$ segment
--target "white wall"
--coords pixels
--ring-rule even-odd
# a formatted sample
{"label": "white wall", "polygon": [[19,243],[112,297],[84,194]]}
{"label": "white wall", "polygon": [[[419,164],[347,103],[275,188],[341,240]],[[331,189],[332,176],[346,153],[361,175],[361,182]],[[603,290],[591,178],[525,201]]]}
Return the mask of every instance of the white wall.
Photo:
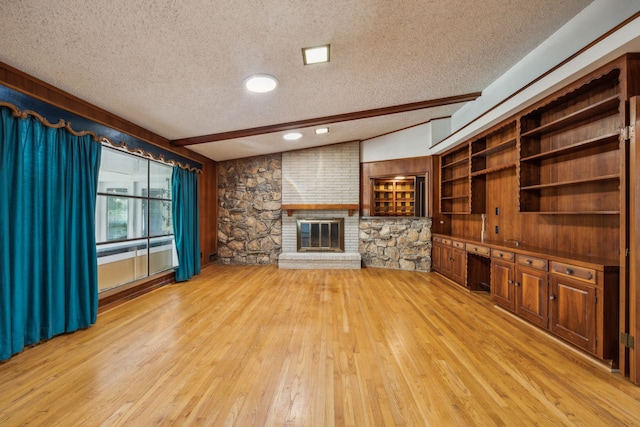
{"label": "white wall", "polygon": [[308,149],[286,152],[282,153],[282,204],[359,204],[359,141]]}
{"label": "white wall", "polygon": [[368,162],[393,159],[417,157],[431,155],[431,146],[441,141],[449,135],[451,127],[451,118],[440,119],[434,120],[427,123],[361,142],[361,162]]}
{"label": "white wall", "polygon": [[[361,161],[365,162],[422,156],[440,153],[505,119],[572,81],[627,52],[640,52],[640,17],[633,20],[553,72],[533,84],[530,83],[635,14],[640,11],[640,0],[596,0],[549,38],[483,91],[481,97],[465,105],[452,115],[449,136],[433,144],[425,129],[413,131],[409,129],[365,141],[361,145]],[[504,102],[510,96],[528,85],[526,89]]]}

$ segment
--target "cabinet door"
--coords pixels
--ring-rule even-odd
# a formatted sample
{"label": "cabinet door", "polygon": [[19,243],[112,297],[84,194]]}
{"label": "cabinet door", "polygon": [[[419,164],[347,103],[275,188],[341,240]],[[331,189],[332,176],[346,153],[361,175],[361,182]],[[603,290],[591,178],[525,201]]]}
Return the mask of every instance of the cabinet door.
{"label": "cabinet door", "polygon": [[551,275],[551,287],[549,297],[550,323],[550,331],[569,342],[590,352],[595,353],[596,349],[596,288],[579,281]]}
{"label": "cabinet door", "polygon": [[515,294],[515,310],[518,315],[527,320],[546,329],[548,325],[548,316],[547,311],[549,299],[548,298],[548,275],[541,271],[519,267],[516,267]]}
{"label": "cabinet door", "polygon": [[467,264],[466,251],[459,249],[452,249],[452,263],[451,278],[456,282],[466,287],[466,276]]}
{"label": "cabinet door", "polygon": [[514,311],[515,307],[513,277],[514,268],[513,264],[492,260],[491,267],[491,297],[497,304],[509,310]]}
{"label": "cabinet door", "polygon": [[434,271],[441,272],[442,266],[442,245],[438,244],[433,244],[432,248],[431,259],[432,264],[431,265],[431,269]]}
{"label": "cabinet door", "polygon": [[449,246],[441,246],[441,273],[446,276],[450,278],[452,277],[453,258],[452,257],[452,248]]}

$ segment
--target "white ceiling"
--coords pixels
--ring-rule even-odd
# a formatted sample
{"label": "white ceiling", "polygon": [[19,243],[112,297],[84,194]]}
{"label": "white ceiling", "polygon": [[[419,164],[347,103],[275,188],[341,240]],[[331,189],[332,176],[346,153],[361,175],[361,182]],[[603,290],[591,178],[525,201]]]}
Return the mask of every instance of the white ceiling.
{"label": "white ceiling", "polygon": [[[32,0],[24,1],[0,1],[0,60],[171,140],[319,118],[480,92],[589,4],[592,0],[405,0],[253,0],[109,0]],[[341,142],[366,139],[453,114],[463,104],[458,104],[331,124],[329,135],[315,136],[312,129],[301,129],[305,137],[295,142],[284,141],[280,132],[188,146],[193,150],[217,161]],[[256,72],[275,75],[281,84],[274,93],[252,94],[243,89],[243,79]],[[303,66],[301,48],[331,43],[331,63]]]}

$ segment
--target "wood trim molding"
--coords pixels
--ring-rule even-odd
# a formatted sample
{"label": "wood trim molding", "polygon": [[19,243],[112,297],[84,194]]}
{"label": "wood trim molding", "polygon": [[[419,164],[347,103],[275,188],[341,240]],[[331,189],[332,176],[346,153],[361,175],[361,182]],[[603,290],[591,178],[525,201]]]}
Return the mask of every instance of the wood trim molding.
{"label": "wood trim molding", "polygon": [[163,286],[175,282],[175,271],[169,271],[152,276],[133,283],[109,290],[105,291],[99,295],[98,308],[98,314],[109,309]]}
{"label": "wood trim molding", "polygon": [[416,102],[412,103],[348,113],[303,120],[239,130],[218,133],[175,140],[170,142],[175,146],[186,146],[246,137],[314,126],[368,118],[448,105],[472,101],[480,96],[482,92],[474,92],[472,93]]}
{"label": "wood trim molding", "polygon": [[20,110],[16,105],[0,100],[0,107],[4,107],[9,108],[12,112],[12,116],[17,118],[24,119],[28,118],[29,116],[33,117],[46,127],[60,129],[64,128],[68,132],[76,136],[81,137],[89,135],[94,142],[113,147],[129,153],[138,154],[143,157],[164,162],[164,163],[197,173],[202,173],[201,169],[197,167],[193,167],[188,163],[184,164],[177,160],[165,158],[164,153],[157,156],[151,152],[141,148],[130,148],[127,143],[123,141],[117,142],[110,138],[96,134],[94,131],[86,130],[74,130],[70,122],[60,118],[57,123],[50,123],[47,119],[37,112],[30,110]]}
{"label": "wood trim molding", "polygon": [[348,210],[348,215],[353,216],[354,211],[359,211],[359,204],[284,204],[280,207],[283,211],[287,211],[287,216],[292,216],[294,210]]}
{"label": "wood trim molding", "polygon": [[447,116],[435,117],[424,122],[419,123],[399,129],[391,131],[364,139],[361,142],[367,141],[378,138],[388,135],[400,132],[405,130],[410,129],[430,123],[433,121],[445,119],[451,119],[451,115]]}

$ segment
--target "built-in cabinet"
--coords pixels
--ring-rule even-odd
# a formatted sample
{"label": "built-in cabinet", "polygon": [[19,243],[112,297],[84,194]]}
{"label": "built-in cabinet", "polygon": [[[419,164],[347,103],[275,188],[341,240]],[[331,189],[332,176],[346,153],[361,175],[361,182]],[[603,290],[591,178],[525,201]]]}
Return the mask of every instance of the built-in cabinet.
{"label": "built-in cabinet", "polygon": [[[490,282],[490,297],[497,305],[603,360],[616,367],[618,318],[619,282],[618,266],[602,260],[579,257],[568,259],[562,254],[535,252],[525,247],[509,248],[492,242],[488,243],[436,235],[433,239],[433,251],[438,261],[432,264],[433,269],[471,291],[482,291],[478,283]],[[482,269],[482,265],[489,265],[490,269]],[[489,262],[483,263],[482,258]]]}
{"label": "built-in cabinet", "polygon": [[415,216],[416,188],[416,177],[409,178],[381,178],[372,180],[373,190],[372,189],[373,199],[371,204],[373,216]]}
{"label": "built-in cabinet", "polygon": [[[635,129],[629,126],[631,97],[640,93],[640,55],[629,54],[609,63],[439,156],[439,176],[434,179],[438,186],[440,216],[434,224],[434,232],[441,240],[433,242],[433,252],[440,254],[440,263],[434,263],[433,268],[469,290],[478,290],[472,282],[489,282],[491,299],[499,306],[615,366],[625,365],[626,344],[618,346],[620,332],[632,329],[625,300],[630,297],[626,285],[630,233],[634,228],[634,207],[629,205],[629,182],[635,182],[635,170],[630,169]],[[465,244],[466,262],[456,259],[452,253],[454,240]],[[466,274],[453,274],[454,260],[456,266],[466,266]],[[474,252],[474,248],[490,248],[490,254]]]}
{"label": "built-in cabinet", "polygon": [[520,266],[508,261],[493,259],[491,265],[491,297],[500,306],[541,327],[546,328],[548,324],[547,308],[548,282],[547,274],[543,271]]}
{"label": "built-in cabinet", "polygon": [[433,247],[436,248],[432,250],[432,267],[447,277],[458,283],[462,284],[466,284],[467,260],[464,248],[465,243],[446,238],[435,236],[433,239]]}
{"label": "built-in cabinet", "polygon": [[492,299],[499,305],[511,311],[515,311],[515,296],[514,281],[515,275],[513,263],[493,260],[491,264],[491,270],[490,283]]}
{"label": "built-in cabinet", "polygon": [[488,247],[459,240],[436,235],[432,237],[433,242],[432,247],[432,269],[439,272],[453,281],[472,291],[488,290],[489,274],[489,264],[488,259],[490,251]]}
{"label": "built-in cabinet", "polygon": [[516,265],[515,270],[515,312],[521,317],[541,327],[547,327],[548,317],[548,274],[543,270],[524,267]]}

